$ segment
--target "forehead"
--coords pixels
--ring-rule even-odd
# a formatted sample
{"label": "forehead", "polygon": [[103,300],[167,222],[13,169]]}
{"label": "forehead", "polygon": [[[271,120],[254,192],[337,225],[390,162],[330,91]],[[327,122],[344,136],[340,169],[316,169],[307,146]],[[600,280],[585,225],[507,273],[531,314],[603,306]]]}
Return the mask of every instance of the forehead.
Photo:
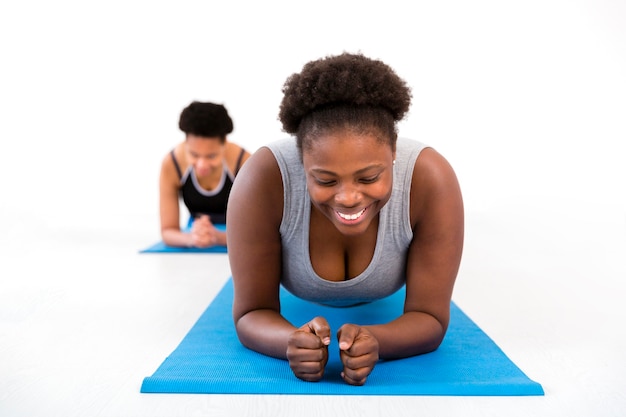
{"label": "forehead", "polygon": [[186,141],[185,140],[187,150],[194,153],[211,153],[218,152],[222,149],[223,145],[218,137],[205,137],[192,135],[188,135]]}
{"label": "forehead", "polygon": [[354,167],[385,163],[393,159],[393,153],[390,145],[379,140],[376,136],[369,134],[362,134],[346,131],[342,131],[320,136],[310,143],[308,147],[303,148],[302,153],[303,162],[306,168],[311,169],[320,168],[328,166],[349,166]]}

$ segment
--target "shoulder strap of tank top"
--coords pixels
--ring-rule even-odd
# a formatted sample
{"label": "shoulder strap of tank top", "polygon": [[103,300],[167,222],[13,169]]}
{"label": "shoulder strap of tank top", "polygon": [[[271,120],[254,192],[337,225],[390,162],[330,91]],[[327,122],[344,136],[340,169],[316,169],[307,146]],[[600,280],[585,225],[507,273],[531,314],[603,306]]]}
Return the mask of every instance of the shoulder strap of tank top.
{"label": "shoulder strap of tank top", "polygon": [[176,159],[174,154],[174,150],[171,150],[170,154],[175,167],[178,174],[180,180],[182,177],[182,172],[178,163]]}
{"label": "shoulder strap of tank top", "polygon": [[241,162],[243,158],[245,152],[246,151],[242,148],[238,157],[234,172],[235,177],[236,176],[241,167]]}

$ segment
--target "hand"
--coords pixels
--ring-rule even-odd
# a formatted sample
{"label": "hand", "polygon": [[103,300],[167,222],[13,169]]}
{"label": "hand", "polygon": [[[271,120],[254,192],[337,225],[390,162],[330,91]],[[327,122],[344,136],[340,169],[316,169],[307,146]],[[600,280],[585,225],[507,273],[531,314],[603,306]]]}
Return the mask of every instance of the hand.
{"label": "hand", "polygon": [[344,367],[341,375],[345,382],[351,385],[363,385],[379,359],[379,344],[376,338],[365,328],[352,324],[344,324],[339,330],[337,334],[340,351],[340,357]]}
{"label": "hand", "polygon": [[192,225],[190,234],[191,238],[191,245],[195,247],[203,248],[217,245],[219,242],[219,232],[212,223],[208,215],[201,215],[195,219]]}
{"label": "hand", "polygon": [[323,376],[326,364],[328,360],[328,346],[330,343],[330,328],[328,322],[322,317],[316,317],[292,333],[289,337],[287,351],[287,357],[290,367],[296,376],[305,381],[319,381]]}

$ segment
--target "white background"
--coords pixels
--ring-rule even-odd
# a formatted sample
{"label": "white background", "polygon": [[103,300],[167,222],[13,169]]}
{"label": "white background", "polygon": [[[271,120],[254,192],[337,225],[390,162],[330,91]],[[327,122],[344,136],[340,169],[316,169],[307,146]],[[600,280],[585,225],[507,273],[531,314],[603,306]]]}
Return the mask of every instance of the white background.
{"label": "white background", "polygon": [[[142,258],[135,251],[158,240],[158,176],[161,158],[184,137],[177,127],[179,113],[192,99],[225,103],[236,125],[230,139],[253,151],[269,141],[285,136],[277,119],[283,81],[310,60],[345,51],[360,52],[388,63],[413,88],[413,104],[399,134],[431,144],[448,158],[457,171],[465,198],[467,218],[466,250],[454,297],[551,395],[530,401],[532,413],[615,415],[626,408],[626,344],[623,327],[626,232],[626,172],[623,145],[626,135],[626,3],[615,0],[447,1],[443,2],[373,1],[124,1],[88,2],[64,1],[2,2],[0,14],[0,334],[0,416],[37,414],[88,415],[157,415],[156,409],[184,415],[190,403],[206,405],[206,397],[167,396],[157,404],[137,393],[138,383],[160,363],[202,311],[229,273],[225,260],[216,261],[223,274],[204,295],[209,265],[193,269],[188,257],[177,266],[174,258]],[[169,338],[154,348],[135,342],[136,358],[147,361],[137,370],[106,372],[92,364],[87,378],[80,373],[93,348],[76,348],[71,373],[51,364],[57,334],[76,334],[66,303],[71,300],[79,315],[91,311],[111,337],[120,333],[106,322],[107,296],[127,307],[115,313],[130,334],[138,322],[134,306],[187,321],[171,321]],[[187,287],[176,281],[181,303],[193,297],[193,308],[179,307],[175,297],[144,300],[172,289],[167,273],[177,274],[186,267],[194,284]],[[102,395],[85,388],[98,372],[111,383]],[[456,404],[460,410],[485,415],[482,401]],[[53,401],[56,392],[65,398],[82,397],[90,405]],[[500,401],[484,406],[496,414],[509,408]],[[48,346],[35,341],[44,328],[51,332]],[[529,409],[524,401],[513,403],[523,416]],[[444,402],[428,403],[425,409],[438,410]],[[245,414],[239,401],[225,402]],[[277,415],[291,407],[265,410]],[[94,330],[90,340],[95,345],[100,334]]]}
{"label": "white background", "polygon": [[277,119],[283,81],[309,60],[346,51],[359,51],[388,63],[413,87],[413,105],[400,134],[427,142],[441,151],[454,164],[463,186],[467,208],[471,211],[509,210],[524,205],[525,211],[550,210],[569,217],[573,211],[620,213],[625,222],[624,165],[618,148],[626,133],[626,4],[618,1],[483,1],[413,2],[411,8],[404,1],[323,1],[305,4],[289,1],[211,1],[5,2],[0,11],[0,35],[2,40],[1,115],[3,211],[9,216],[40,219],[46,225],[62,221],[93,221],[100,216],[142,214],[157,220],[157,178],[161,157],[183,137],[177,127],[179,112],[193,99],[225,103],[235,120],[235,130],[230,139],[254,150],[268,141],[284,136]]}

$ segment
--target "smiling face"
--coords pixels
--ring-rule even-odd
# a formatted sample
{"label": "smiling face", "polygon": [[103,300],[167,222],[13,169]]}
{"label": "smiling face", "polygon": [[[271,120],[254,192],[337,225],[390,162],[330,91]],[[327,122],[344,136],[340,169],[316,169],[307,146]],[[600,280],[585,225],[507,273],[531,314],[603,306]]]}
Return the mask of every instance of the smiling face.
{"label": "smiling face", "polygon": [[302,157],[307,180],[308,189],[313,206],[330,220],[343,235],[357,235],[363,233],[391,196],[393,181],[393,161],[395,156],[389,144],[380,142],[374,135],[354,133],[348,130],[340,130],[319,138],[309,147],[303,149]]}
{"label": "smiling face", "polygon": [[198,178],[204,178],[209,177],[218,170],[221,172],[223,161],[225,147],[219,137],[209,138],[188,134],[186,137],[186,154],[188,163],[192,165]]}

